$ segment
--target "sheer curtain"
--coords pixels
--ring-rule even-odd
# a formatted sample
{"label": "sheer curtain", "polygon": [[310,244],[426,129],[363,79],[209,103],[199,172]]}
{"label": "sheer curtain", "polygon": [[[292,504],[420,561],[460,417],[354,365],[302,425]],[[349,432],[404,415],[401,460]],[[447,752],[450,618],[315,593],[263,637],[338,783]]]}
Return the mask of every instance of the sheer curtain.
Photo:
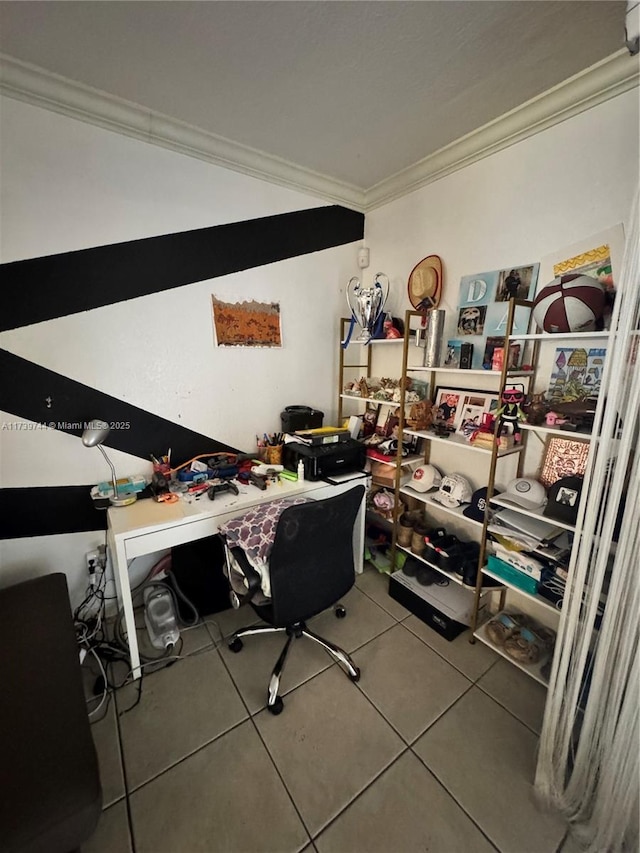
{"label": "sheer curtain", "polygon": [[[585,479],[587,496],[578,519],[583,531],[573,555],[567,594],[561,618],[539,749],[535,788],[543,802],[560,810],[571,823],[573,837],[592,853],[638,850],[638,814],[640,755],[639,709],[640,705],[639,627],[640,623],[640,308],[640,287],[638,199],[636,195],[622,268],[620,272],[603,379],[595,422],[602,439],[593,442]],[[595,627],[598,605],[607,596],[599,631]]]}

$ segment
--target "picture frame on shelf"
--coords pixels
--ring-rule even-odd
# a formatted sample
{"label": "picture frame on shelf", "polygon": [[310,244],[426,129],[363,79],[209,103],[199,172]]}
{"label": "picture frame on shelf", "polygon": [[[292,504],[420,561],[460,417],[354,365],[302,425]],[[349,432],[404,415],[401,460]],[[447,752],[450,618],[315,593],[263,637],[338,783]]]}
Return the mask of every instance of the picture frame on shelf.
{"label": "picture frame on shelf", "polygon": [[462,341],[458,340],[448,340],[446,352],[443,366],[452,369],[458,369],[461,365],[461,355]]}
{"label": "picture frame on shelf", "polygon": [[567,439],[557,436],[550,436],[546,441],[538,479],[542,484],[547,489],[560,479],[564,477],[576,475],[584,475],[586,468],[589,450],[589,442],[578,439]]}
{"label": "picture frame on shelf", "polygon": [[447,386],[438,386],[435,390],[434,404],[435,420],[436,424],[447,428],[462,435],[461,426],[463,420],[473,422],[475,417],[478,416],[478,423],[482,423],[482,414],[497,410],[499,403],[499,394],[494,391],[479,390],[464,388],[454,388]]}
{"label": "picture frame on shelf", "polygon": [[459,407],[455,432],[467,440],[483,425],[483,415],[497,411],[500,396],[494,392],[477,391],[473,390],[465,393]]}
{"label": "picture frame on shelf", "polygon": [[440,386],[435,388],[434,405],[435,420],[438,425],[454,430],[457,422],[457,416],[459,405],[467,389],[452,388]]}
{"label": "picture frame on shelf", "polygon": [[375,432],[381,406],[368,403],[366,409],[363,415],[363,421],[362,432],[364,437],[372,436]]}

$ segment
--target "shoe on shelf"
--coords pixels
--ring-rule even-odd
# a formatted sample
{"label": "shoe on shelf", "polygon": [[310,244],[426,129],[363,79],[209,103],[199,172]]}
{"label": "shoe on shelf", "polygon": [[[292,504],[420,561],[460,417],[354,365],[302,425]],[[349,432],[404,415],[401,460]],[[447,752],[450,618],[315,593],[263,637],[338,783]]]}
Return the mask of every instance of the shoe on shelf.
{"label": "shoe on shelf", "polygon": [[503,646],[507,640],[523,627],[526,617],[518,613],[513,613],[501,612],[487,623],[486,630],[486,634],[490,641],[499,646]]}
{"label": "shoe on shelf", "polygon": [[534,664],[539,662],[547,649],[545,642],[533,629],[527,627],[523,627],[505,640],[504,645],[505,653],[520,663],[525,664]]}

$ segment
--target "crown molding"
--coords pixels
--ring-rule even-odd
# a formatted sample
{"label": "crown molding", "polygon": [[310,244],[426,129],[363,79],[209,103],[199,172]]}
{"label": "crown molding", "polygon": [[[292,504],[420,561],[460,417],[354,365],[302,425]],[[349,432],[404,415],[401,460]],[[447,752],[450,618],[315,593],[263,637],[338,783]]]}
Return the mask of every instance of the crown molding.
{"label": "crown molding", "polygon": [[364,191],[357,187],[302,167],[256,149],[237,143],[113,95],[53,73],[5,54],[0,54],[0,94],[127,136],[160,146],[240,173],[301,192],[318,196],[363,213]]}
{"label": "crown molding", "polygon": [[9,97],[34,105],[246,175],[308,194],[366,213],[493,154],[639,85],[639,56],[631,57],[626,49],[621,50],[489,123],[368,189],[364,190],[198,128],[4,54],[0,54],[0,92]]}
{"label": "crown molding", "polygon": [[610,56],[487,124],[372,187],[365,192],[365,213],[407,194],[538,133],[639,85],[639,56],[632,57],[625,48]]}

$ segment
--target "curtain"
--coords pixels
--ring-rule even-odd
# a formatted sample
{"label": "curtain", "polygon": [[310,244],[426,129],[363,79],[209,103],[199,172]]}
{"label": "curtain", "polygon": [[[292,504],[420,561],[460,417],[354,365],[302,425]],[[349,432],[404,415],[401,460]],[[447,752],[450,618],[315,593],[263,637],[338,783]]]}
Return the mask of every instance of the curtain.
{"label": "curtain", "polygon": [[593,432],[601,438],[592,440],[583,490],[588,494],[578,517],[576,539],[559,630],[539,748],[535,787],[541,801],[561,811],[570,823],[572,836],[588,851],[599,853],[638,849],[640,663],[639,654],[640,596],[640,288],[638,199],[636,195],[622,268],[619,272],[604,373]]}

